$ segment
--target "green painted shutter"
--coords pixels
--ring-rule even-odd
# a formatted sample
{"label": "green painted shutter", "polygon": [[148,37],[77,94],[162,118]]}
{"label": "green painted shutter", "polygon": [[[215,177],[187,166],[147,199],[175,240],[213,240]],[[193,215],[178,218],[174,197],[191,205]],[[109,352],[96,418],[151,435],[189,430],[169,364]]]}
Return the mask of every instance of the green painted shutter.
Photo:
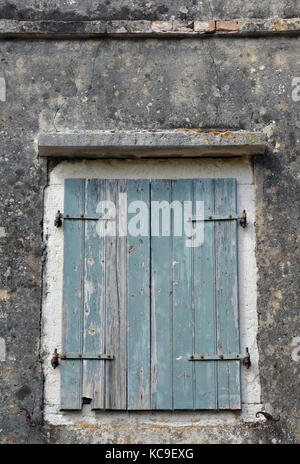
{"label": "green painted shutter", "polygon": [[[236,179],[166,180],[86,180],[70,179],[65,181],[65,214],[95,216],[100,200],[112,200],[117,206],[116,235],[111,237],[98,236],[97,227],[107,227],[109,220],[103,221],[75,219],[64,220],[64,287],[63,310],[63,352],[113,354],[114,360],[77,359],[61,361],[61,409],[81,409],[82,397],[91,398],[93,409],[171,410],[188,409],[240,409],[240,362],[235,360],[221,361],[190,361],[189,357],[194,354],[214,355],[239,353],[238,289],[237,268],[237,220],[208,220],[215,215],[224,218],[236,213]],[[179,236],[176,232],[180,226],[184,228],[184,215],[171,222],[170,235],[167,223],[160,218],[159,232],[154,220],[162,210],[167,214],[168,204],[174,205],[170,212],[172,220],[175,206],[186,201],[203,201],[205,209],[204,244],[198,247],[186,247],[186,235]],[[121,193],[128,193],[128,203],[142,200],[149,209],[148,223],[144,225],[145,235],[123,237],[118,220],[124,211],[118,208]],[[127,218],[129,224],[139,210],[132,209]]]}
{"label": "green painted shutter", "polygon": [[[67,219],[63,220],[64,242],[64,273],[62,353],[73,353],[91,357],[91,359],[60,360],[61,376],[61,409],[82,409],[82,398],[90,398],[92,409],[126,409],[126,342],[127,320],[126,310],[127,292],[127,238],[119,235],[119,213],[117,209],[116,235],[104,237],[99,229],[109,227],[110,220],[87,220],[79,218],[81,213],[90,217],[100,216],[96,206],[102,201],[109,200],[118,205],[119,194],[127,190],[127,184],[123,181],[93,179],[89,180],[67,179],[65,183],[65,192],[64,213],[79,219]],[[94,359],[97,354],[113,354],[114,360]]]}

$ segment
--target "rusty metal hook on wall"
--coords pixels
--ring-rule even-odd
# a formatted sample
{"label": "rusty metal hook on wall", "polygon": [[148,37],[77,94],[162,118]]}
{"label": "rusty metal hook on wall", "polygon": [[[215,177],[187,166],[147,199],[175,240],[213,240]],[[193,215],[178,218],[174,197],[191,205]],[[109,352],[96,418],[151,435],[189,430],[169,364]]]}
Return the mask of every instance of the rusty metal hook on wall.
{"label": "rusty metal hook on wall", "polygon": [[31,416],[29,412],[25,407],[21,407],[20,410],[20,411],[24,411],[25,413],[26,420],[26,424],[30,427],[36,427],[36,424],[33,422],[32,421]]}
{"label": "rusty metal hook on wall", "polygon": [[59,228],[60,227],[62,226],[62,220],[63,216],[61,212],[58,210],[56,214],[54,223],[55,227]]}
{"label": "rusty metal hook on wall", "polygon": [[278,422],[280,420],[280,416],[277,416],[279,417],[275,419],[272,415],[266,412],[262,411],[258,411],[256,414],[257,419],[260,416],[258,415],[263,415],[266,419],[268,421]]}

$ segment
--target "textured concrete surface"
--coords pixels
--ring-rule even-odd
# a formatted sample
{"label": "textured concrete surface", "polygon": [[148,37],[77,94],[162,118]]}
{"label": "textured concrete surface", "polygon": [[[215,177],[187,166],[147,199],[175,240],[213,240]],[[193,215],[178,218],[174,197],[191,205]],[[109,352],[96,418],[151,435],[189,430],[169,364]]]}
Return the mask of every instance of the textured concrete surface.
{"label": "textured concrete surface", "polygon": [[190,0],[183,2],[179,0],[151,0],[147,1],[139,0],[125,0],[121,2],[117,0],[87,0],[83,1],[77,0],[26,0],[0,0],[0,18],[38,20],[36,19],[52,20],[75,20],[98,19],[108,20],[117,19],[147,19],[154,20],[169,19],[173,17],[177,19],[225,19],[254,17],[254,18],[279,16],[286,17],[294,17],[299,16],[300,10],[299,0],[257,0],[242,1],[238,0],[204,0],[200,1]]}
{"label": "textured concrete surface", "polygon": [[68,157],[103,157],[135,157],[164,156],[176,157],[235,156],[242,156],[263,154],[266,148],[266,135],[258,132],[236,131],[203,131],[199,129],[186,129],[182,128],[174,130],[158,130],[150,131],[144,130],[136,131],[104,131],[77,133],[47,134],[41,134],[38,139],[39,156]]}
{"label": "textured concrete surface", "polygon": [[[300,101],[296,78],[300,76],[299,63],[300,37],[276,36],[272,38],[221,38],[172,40],[109,40],[39,41],[8,40],[0,42],[0,71],[5,81],[5,101],[0,100],[0,169],[2,181],[0,185],[0,254],[0,336],[5,342],[5,361],[0,361],[0,439],[2,443],[96,441],[141,441],[145,439],[177,443],[189,440],[192,434],[201,442],[231,442],[233,434],[235,442],[267,443],[300,442],[299,389],[299,285],[296,277],[299,273],[299,153]],[[198,127],[209,130],[241,130],[264,132],[269,140],[265,155],[252,160],[256,187],[256,255],[258,278],[258,340],[262,402],[266,410],[281,417],[280,422],[207,427],[200,430],[192,427],[145,427],[135,436],[136,422],[130,430],[124,424],[122,436],[112,427],[93,427],[81,422],[73,427],[43,425],[43,379],[41,361],[44,355],[40,350],[42,278],[42,266],[45,255],[42,231],[43,215],[43,191],[47,184],[48,173],[60,160],[47,161],[37,156],[37,141],[39,133],[96,130],[177,129]],[[297,2],[257,2],[239,2],[239,14],[231,10],[237,2],[227,2],[231,17],[250,16],[248,9],[255,4],[257,17],[280,15],[298,17]],[[27,408],[37,426],[29,428],[20,407]],[[21,16],[30,12],[30,1]],[[12,9],[11,17],[21,14]],[[222,19],[221,14],[212,16]]]}

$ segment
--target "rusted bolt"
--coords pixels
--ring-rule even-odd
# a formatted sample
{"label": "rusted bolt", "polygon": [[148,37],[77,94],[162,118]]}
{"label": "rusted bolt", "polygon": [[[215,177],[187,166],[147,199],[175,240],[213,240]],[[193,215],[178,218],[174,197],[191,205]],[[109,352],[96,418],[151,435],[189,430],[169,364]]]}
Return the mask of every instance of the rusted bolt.
{"label": "rusted bolt", "polygon": [[26,424],[30,427],[36,427],[36,425],[32,420],[31,416],[29,412],[26,408],[22,407],[21,406],[20,411],[24,411],[25,413],[26,420]]}
{"label": "rusted bolt", "polygon": [[240,218],[240,223],[241,227],[245,228],[247,225],[247,221],[246,210],[243,210],[243,211]]}
{"label": "rusted bolt", "polygon": [[58,360],[59,356],[57,352],[57,349],[55,349],[51,360],[51,364],[54,370],[55,369],[56,369],[57,366],[58,368],[59,362]]}
{"label": "rusted bolt", "polygon": [[57,228],[62,226],[62,217],[63,217],[62,213],[58,210],[56,214],[55,220],[54,223],[55,227],[57,227]]}

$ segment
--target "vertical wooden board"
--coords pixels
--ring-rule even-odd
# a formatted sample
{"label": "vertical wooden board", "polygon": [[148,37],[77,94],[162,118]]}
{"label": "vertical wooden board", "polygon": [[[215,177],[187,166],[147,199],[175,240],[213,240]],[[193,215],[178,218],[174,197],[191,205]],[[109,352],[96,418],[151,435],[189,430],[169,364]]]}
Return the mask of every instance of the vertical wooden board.
{"label": "vertical wooden board", "polygon": [[[84,353],[105,353],[105,257],[104,240],[99,221],[87,220],[85,223],[85,265],[84,296]],[[101,409],[105,407],[105,361],[101,360],[87,360],[83,362],[83,397],[92,398],[91,409]],[[97,206],[101,200],[105,200],[105,180],[91,179],[86,181],[86,214],[91,215],[97,215]]]}
{"label": "vertical wooden board", "polygon": [[[84,254],[84,221],[80,220],[63,220],[64,246],[63,287],[62,342],[62,352],[82,353],[83,296]],[[82,361],[78,360],[67,360],[60,363],[61,383],[61,398],[60,409],[65,410],[81,409],[82,405]],[[85,181],[81,179],[65,179],[64,210],[65,214],[78,215],[84,213]]]}
{"label": "vertical wooden board", "polygon": [[[194,405],[194,363],[189,361],[189,357],[193,352],[194,313],[193,309],[192,292],[193,271],[192,248],[186,246],[187,237],[183,232],[182,236],[174,236],[173,239],[173,409],[193,409]],[[172,199],[180,201],[183,207],[184,201],[192,201],[193,197],[193,186],[191,180],[176,180],[172,182]],[[184,227],[184,220],[182,224]]]}
{"label": "vertical wooden board", "polygon": [[[202,245],[194,248],[194,283],[195,327],[195,354],[212,354],[216,353],[216,319],[215,296],[214,234],[214,228],[213,221],[204,221],[204,241]],[[217,367],[216,362],[208,361],[195,362],[195,409],[217,409]],[[214,209],[214,179],[194,180],[194,201],[204,201],[204,216],[207,217],[213,215]]]}
{"label": "vertical wooden board", "polygon": [[[128,298],[127,302],[128,320],[128,335],[127,348],[128,370],[128,409],[134,409],[139,410],[150,409],[151,405],[150,396],[150,250],[149,227],[148,225],[148,236],[139,236],[135,237],[128,233]],[[140,200],[146,203],[149,210],[150,190],[150,182],[147,180],[128,180],[128,206],[133,201]],[[128,222],[132,217],[136,214],[128,214]]]}
{"label": "vertical wooden board", "polygon": [[[159,236],[153,236],[153,231],[156,231],[155,222],[159,221],[159,217],[154,209],[152,204],[151,215],[151,409],[172,409],[172,245],[171,226],[172,216],[170,215],[169,226],[163,231],[162,215],[167,215],[167,210],[171,202],[171,181],[165,180],[151,181],[151,202],[167,202],[162,205],[163,212],[160,209],[160,223]],[[162,235],[169,232],[168,236]]]}
{"label": "vertical wooden board", "polygon": [[[119,327],[120,325],[118,344],[118,357],[116,367],[119,371],[119,382],[120,388],[118,393],[119,397],[118,409],[127,409],[127,254],[127,200],[125,204],[119,202],[118,213],[118,238],[117,261],[117,284],[119,297],[118,300],[120,309],[117,315],[119,319]],[[118,180],[118,194],[120,200],[120,194],[125,194],[127,198],[127,180]],[[117,349],[113,348],[116,355],[117,353]],[[124,223],[122,226],[120,222]],[[122,235],[124,232],[126,235]]]}
{"label": "vertical wooden board", "polygon": [[[216,272],[216,296],[217,318],[217,347],[219,353],[239,353],[239,328],[238,305],[238,287],[237,264],[237,221],[217,221],[215,225]],[[240,392],[240,361],[220,361],[218,364],[218,401],[219,409],[240,409],[241,405]],[[219,179],[215,181],[215,213],[222,215],[228,215],[236,211],[236,179]]]}
{"label": "vertical wooden board", "polygon": [[[114,361],[106,361],[106,409],[126,409],[126,364],[124,328],[126,324],[125,301],[125,289],[126,281],[124,277],[125,269],[126,252],[124,238],[121,241],[118,236],[119,214],[119,181],[115,180],[107,180],[106,189],[106,200],[112,201],[116,205],[115,232],[116,236],[107,236],[105,239],[106,261],[106,353],[114,355]],[[122,183],[122,189],[124,192],[124,183]]]}

